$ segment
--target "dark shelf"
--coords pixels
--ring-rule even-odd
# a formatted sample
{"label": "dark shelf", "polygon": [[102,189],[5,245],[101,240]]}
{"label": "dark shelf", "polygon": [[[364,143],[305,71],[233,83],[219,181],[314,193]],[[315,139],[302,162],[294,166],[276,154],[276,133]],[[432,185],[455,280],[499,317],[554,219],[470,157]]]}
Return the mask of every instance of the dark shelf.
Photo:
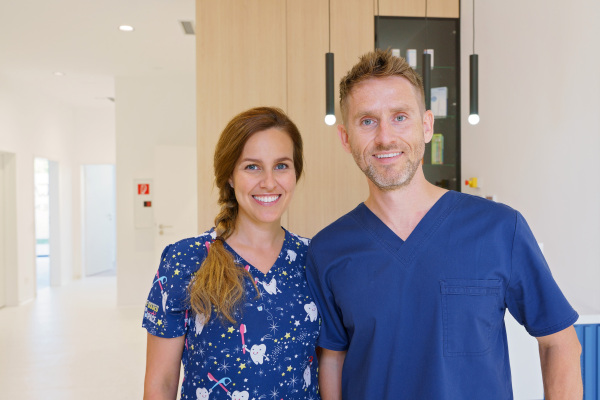
{"label": "dark shelf", "polygon": [[[375,47],[381,49],[399,49],[401,56],[405,57],[408,49],[415,49],[417,53],[417,66],[414,70],[421,75],[423,66],[421,55],[425,49],[434,49],[433,62],[434,66],[431,70],[430,82],[432,88],[443,87],[447,88],[446,116],[435,116],[434,133],[443,135],[442,158],[445,164],[431,164],[432,158],[432,143],[427,144],[424,156],[423,169],[426,179],[430,182],[444,188],[460,191],[462,182],[460,174],[461,165],[460,144],[460,19],[432,18],[396,17],[379,16],[375,18]],[[435,146],[439,146],[439,140]]]}

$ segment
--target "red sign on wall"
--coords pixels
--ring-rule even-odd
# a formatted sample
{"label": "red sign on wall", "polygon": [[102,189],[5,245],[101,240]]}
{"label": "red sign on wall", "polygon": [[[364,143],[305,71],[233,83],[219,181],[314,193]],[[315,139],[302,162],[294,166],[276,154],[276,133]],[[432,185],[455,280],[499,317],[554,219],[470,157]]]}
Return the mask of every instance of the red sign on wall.
{"label": "red sign on wall", "polygon": [[150,193],[150,185],[148,184],[138,184],[138,195],[149,195]]}

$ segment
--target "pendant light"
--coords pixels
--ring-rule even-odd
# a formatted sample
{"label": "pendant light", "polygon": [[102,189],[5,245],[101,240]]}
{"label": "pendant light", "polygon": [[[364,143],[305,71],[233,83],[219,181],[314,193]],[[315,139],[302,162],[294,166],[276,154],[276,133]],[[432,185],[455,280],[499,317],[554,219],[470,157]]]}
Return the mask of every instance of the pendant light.
{"label": "pendant light", "polygon": [[334,55],[331,51],[331,13],[330,0],[329,0],[328,4],[329,8],[328,12],[329,18],[329,51],[326,55],[326,111],[325,122],[327,125],[331,125],[335,124],[336,120],[335,111],[334,88]]}
{"label": "pendant light", "polygon": [[470,114],[468,118],[468,122],[472,125],[475,125],[479,123],[480,119],[478,111],[478,56],[475,52],[475,0],[473,0],[473,50],[470,56]]}

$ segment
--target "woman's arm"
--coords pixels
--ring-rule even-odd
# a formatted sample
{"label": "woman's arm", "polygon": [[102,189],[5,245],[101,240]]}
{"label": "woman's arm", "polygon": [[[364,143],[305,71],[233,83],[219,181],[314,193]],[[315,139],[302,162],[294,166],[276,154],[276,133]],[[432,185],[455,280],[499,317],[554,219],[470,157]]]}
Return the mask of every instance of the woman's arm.
{"label": "woman's arm", "polygon": [[147,338],[147,346],[146,369],[144,388],[144,400],[175,400],[177,395],[182,354],[185,340],[185,336],[173,338],[166,338],[158,337],[148,333]]}

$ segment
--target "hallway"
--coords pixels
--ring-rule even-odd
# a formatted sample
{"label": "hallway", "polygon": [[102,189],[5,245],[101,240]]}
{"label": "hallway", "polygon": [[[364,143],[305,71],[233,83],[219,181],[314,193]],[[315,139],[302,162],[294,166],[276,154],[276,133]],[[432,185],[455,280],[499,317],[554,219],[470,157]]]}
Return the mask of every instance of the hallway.
{"label": "hallway", "polygon": [[116,276],[96,276],[76,281],[64,286],[39,290],[37,299],[18,307],[7,307],[0,309],[0,398],[14,400],[63,400],[142,399],[145,358],[145,343],[146,331],[141,328],[143,299],[138,307],[116,307]]}

